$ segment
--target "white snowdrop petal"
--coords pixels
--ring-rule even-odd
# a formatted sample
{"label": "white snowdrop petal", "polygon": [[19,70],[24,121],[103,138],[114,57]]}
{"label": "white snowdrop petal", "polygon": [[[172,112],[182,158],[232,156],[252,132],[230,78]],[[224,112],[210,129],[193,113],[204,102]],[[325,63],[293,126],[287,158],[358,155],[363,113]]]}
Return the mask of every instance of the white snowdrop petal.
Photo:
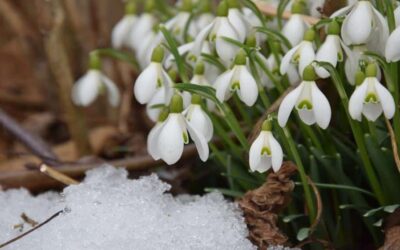
{"label": "white snowdrop petal", "polygon": [[299,73],[301,77],[303,74],[304,69],[312,63],[315,59],[315,52],[313,46],[311,42],[303,42],[304,45],[301,48],[300,58],[299,65]]}
{"label": "white snowdrop petal", "polygon": [[155,17],[151,14],[149,13],[143,13],[143,14],[139,16],[134,27],[131,32],[131,37],[130,39],[135,47],[136,51],[138,49],[137,45],[142,44],[139,41],[145,37],[148,33],[152,32],[153,26],[155,25],[156,21]]}
{"label": "white snowdrop petal", "polygon": [[358,44],[363,44],[367,43],[371,33],[372,29],[373,17],[372,8],[369,2],[365,1],[359,1],[353,9],[348,15],[345,19],[342,26],[342,37],[344,41],[347,45],[353,44],[357,45]]}
{"label": "white snowdrop petal", "polygon": [[263,133],[259,133],[261,134],[255,139],[250,148],[249,153],[249,162],[250,168],[253,172],[258,170],[257,167],[258,167],[261,160],[261,155],[262,149],[264,145],[264,137]]}
{"label": "white snowdrop petal", "polygon": [[154,160],[158,160],[160,159],[160,155],[158,147],[158,138],[161,131],[162,126],[163,128],[163,123],[157,123],[150,131],[147,138],[147,150],[149,154]]}
{"label": "white snowdrop petal", "polygon": [[238,92],[239,98],[248,106],[253,106],[257,100],[258,96],[258,87],[256,81],[247,69],[246,66],[240,66],[239,80],[240,84],[240,88]]}
{"label": "white snowdrop petal", "polygon": [[278,172],[280,169],[282,165],[283,159],[283,152],[281,147],[279,143],[274,137],[271,132],[269,135],[269,143],[271,151],[272,159],[272,167],[274,171],[274,172]]}
{"label": "white snowdrop petal", "polygon": [[388,62],[396,62],[400,60],[400,26],[399,26],[392,32],[387,41],[386,46],[385,52],[385,56]]}
{"label": "white snowdrop petal", "polygon": [[304,83],[301,83],[301,84],[287,95],[283,100],[279,108],[278,113],[278,122],[281,127],[282,127],[286,126],[287,120],[288,120],[291,113],[296,104],[304,86]]}
{"label": "white snowdrop petal", "polygon": [[200,31],[200,32],[196,37],[194,41],[193,47],[191,52],[196,56],[199,57],[202,51],[203,45],[207,37],[213,28],[215,24],[215,21],[214,21],[211,23]]}
{"label": "white snowdrop petal", "polygon": [[161,108],[156,108],[153,106],[158,105],[167,104],[165,97],[165,88],[159,88],[149,102],[147,103],[146,108],[146,112],[149,118],[154,122],[155,122],[158,120],[160,112],[161,112]]}
{"label": "white snowdrop petal", "polygon": [[120,101],[120,93],[118,88],[114,82],[106,76],[102,74],[101,77],[103,83],[106,88],[108,100],[111,106],[115,107],[119,105]]}
{"label": "white snowdrop petal", "polygon": [[189,122],[185,121],[186,122],[186,126],[191,138],[194,142],[200,158],[203,162],[207,161],[207,160],[209,156],[209,149],[207,141],[203,134],[195,128],[191,126],[191,125]]}
{"label": "white snowdrop petal", "polygon": [[111,38],[112,46],[119,49],[123,46],[127,46],[131,45],[129,43],[130,33],[134,25],[135,25],[136,17],[132,15],[126,15],[116,24],[112,31]]}
{"label": "white snowdrop petal", "polygon": [[101,72],[97,70],[89,70],[78,82],[79,86],[76,87],[76,93],[74,90],[76,97],[72,99],[74,100],[79,101],[79,105],[83,106],[87,106],[91,104],[96,98],[98,96],[100,87],[101,87]]}
{"label": "white snowdrop petal", "polygon": [[234,70],[229,70],[224,73],[216,79],[214,86],[216,90],[216,96],[219,101],[222,102],[229,98],[231,94],[230,93],[230,86],[232,77],[234,72],[232,71]]}
{"label": "white snowdrop petal", "polygon": [[368,85],[368,81],[364,81],[360,86],[356,87],[349,101],[349,113],[352,118],[356,120],[361,121],[362,117],[361,118],[362,110],[363,110],[364,100],[366,93]]}
{"label": "white snowdrop petal", "polygon": [[330,18],[334,19],[332,18],[339,17],[345,15],[349,13],[353,7],[353,5],[348,5],[340,9],[333,13],[330,17]]}
{"label": "white snowdrop petal", "polygon": [[134,94],[137,101],[142,104],[145,104],[150,101],[150,100],[154,95],[156,91],[158,82],[159,81],[161,76],[159,75],[161,66],[157,63],[151,63],[138,77],[135,83],[134,88]]}
{"label": "white snowdrop petal", "polygon": [[207,142],[211,140],[213,135],[213,126],[211,120],[208,116],[202,109],[200,105],[193,105],[188,109],[192,108],[192,109],[189,115],[189,120],[187,119],[189,124],[198,131],[202,133],[207,141]]}
{"label": "white snowdrop petal", "polygon": [[397,28],[399,25],[400,27],[400,5],[395,9],[394,14]]}
{"label": "white snowdrop petal", "polygon": [[311,87],[311,91],[314,116],[317,123],[322,129],[326,129],[328,126],[330,122],[331,118],[331,113],[332,113],[330,105],[327,98],[325,96],[319,89],[315,83],[313,83]]}
{"label": "white snowdrop petal", "polygon": [[375,85],[375,89],[379,98],[384,113],[386,118],[389,119],[390,119],[394,116],[396,109],[395,102],[393,97],[389,91],[376,80]]}
{"label": "white snowdrop petal", "polygon": [[369,50],[382,54],[385,52],[385,44],[389,36],[389,28],[386,20],[378,10],[377,11],[374,7],[370,7],[373,13],[374,21],[373,20],[374,25],[374,28],[371,35],[370,40],[368,43],[368,46]]}
{"label": "white snowdrop petal", "polygon": [[297,45],[288,51],[284,56],[281,61],[280,69],[280,73],[283,75],[287,73],[291,64],[292,59],[294,55],[297,51],[299,49],[300,45]]}
{"label": "white snowdrop petal", "polygon": [[179,119],[182,114],[170,114],[169,116],[163,125],[157,139],[159,154],[160,158],[164,160],[169,166],[177,162],[180,158],[182,154],[184,147],[184,143],[182,127],[181,127]]}
{"label": "white snowdrop petal", "polygon": [[236,31],[232,25],[230,23],[227,18],[221,18],[220,21],[220,25],[218,25],[218,29],[216,31],[216,51],[219,57],[226,63],[230,63],[233,59],[237,53],[239,49],[239,47],[232,44],[223,39],[223,37],[226,37],[235,40],[239,41],[240,40],[238,35]]}
{"label": "white snowdrop petal", "polygon": [[237,33],[239,40],[239,41],[244,42],[245,38],[246,40],[247,32],[247,27],[248,25],[245,20],[243,15],[238,8],[230,8],[228,14],[228,19],[229,21],[235,29]]}
{"label": "white snowdrop petal", "polygon": [[[178,47],[178,52],[181,56],[192,50],[194,46],[194,42],[190,42],[182,45]],[[174,60],[175,60],[173,54],[170,54],[166,59],[164,63],[165,68],[167,68],[167,69],[173,66]]]}
{"label": "white snowdrop petal", "polygon": [[[338,60],[338,53],[340,52],[338,49],[338,45],[340,50],[340,44],[339,40],[340,38],[336,35],[328,35],[325,41],[322,45],[318,51],[316,55],[315,60],[321,62],[327,62],[331,64],[335,67],[336,67]],[[320,78],[328,78],[330,75],[328,71],[322,67],[316,67],[316,72]]]}
{"label": "white snowdrop petal", "polygon": [[373,122],[377,120],[377,119],[382,113],[382,106],[378,103],[364,103],[363,108],[363,113],[364,115],[367,119],[368,120]]}
{"label": "white snowdrop petal", "polygon": [[292,46],[296,46],[297,45],[303,40],[304,34],[305,33],[308,26],[304,21],[301,15],[299,14],[293,14],[282,29],[282,33],[289,41]]}
{"label": "white snowdrop petal", "polygon": [[298,113],[301,120],[307,125],[312,125],[316,123],[316,119],[315,117],[314,110],[302,109],[298,109]]}

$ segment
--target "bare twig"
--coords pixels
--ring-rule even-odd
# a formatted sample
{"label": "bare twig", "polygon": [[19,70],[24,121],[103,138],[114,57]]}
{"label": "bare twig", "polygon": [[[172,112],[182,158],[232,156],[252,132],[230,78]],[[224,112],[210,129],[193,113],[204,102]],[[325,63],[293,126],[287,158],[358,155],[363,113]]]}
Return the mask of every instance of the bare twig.
{"label": "bare twig", "polygon": [[322,201],[319,190],[309,176],[307,176],[307,179],[309,184],[312,188],[316,199],[317,205],[317,214],[314,220],[314,221],[310,227],[310,234],[315,231],[315,230],[319,223],[320,223],[323,210],[323,206]]}
{"label": "bare twig", "polygon": [[50,177],[66,185],[74,185],[79,184],[79,182],[72,178],[50,167],[45,164],[41,164],[40,167],[40,172],[41,172]]}
{"label": "bare twig", "polygon": [[48,223],[52,220],[58,216],[62,213],[63,213],[63,210],[61,210],[59,211],[47,219],[46,220],[35,227],[20,235],[2,244],[0,244],[0,249],[5,247],[18,240],[31,233]]}
{"label": "bare twig", "polygon": [[32,134],[23,128],[13,119],[0,109],[0,124],[19,141],[23,144],[34,154],[40,158],[46,163],[55,164],[58,160],[56,155],[52,151],[48,145],[39,137]]}
{"label": "bare twig", "polygon": [[396,140],[395,133],[389,120],[387,119],[385,119],[386,123],[389,133],[391,140],[391,141],[393,152],[394,159],[398,170],[400,173],[400,158],[398,153],[398,149]]}
{"label": "bare twig", "polygon": [[62,105],[67,115],[67,122],[70,134],[78,150],[77,150],[80,155],[86,155],[90,154],[91,150],[87,134],[88,135],[83,115],[76,109],[72,103],[70,96],[71,91],[74,81],[64,42],[64,37],[63,37],[66,19],[63,6],[61,0],[53,0],[50,2],[53,12],[53,24],[48,36],[45,39],[45,47],[50,66],[59,88],[58,92],[61,100]]}

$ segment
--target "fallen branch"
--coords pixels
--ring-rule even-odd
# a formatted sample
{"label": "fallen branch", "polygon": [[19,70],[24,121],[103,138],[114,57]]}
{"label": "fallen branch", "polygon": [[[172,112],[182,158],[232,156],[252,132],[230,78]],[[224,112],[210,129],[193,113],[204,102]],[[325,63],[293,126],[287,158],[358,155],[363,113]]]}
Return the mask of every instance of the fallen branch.
{"label": "fallen branch", "polygon": [[79,184],[79,182],[73,179],[66,175],[65,175],[58,171],[50,167],[45,164],[41,164],[40,167],[40,172],[41,172],[50,177],[66,185],[74,185]]}

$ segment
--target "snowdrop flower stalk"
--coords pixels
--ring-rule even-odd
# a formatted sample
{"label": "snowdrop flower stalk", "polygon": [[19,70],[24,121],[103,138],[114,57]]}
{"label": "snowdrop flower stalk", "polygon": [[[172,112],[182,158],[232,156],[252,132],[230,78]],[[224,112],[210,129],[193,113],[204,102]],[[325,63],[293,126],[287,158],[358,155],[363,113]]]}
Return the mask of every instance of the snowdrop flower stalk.
{"label": "snowdrop flower stalk", "polygon": [[261,173],[268,171],[272,165],[273,172],[278,172],[281,167],[283,159],[283,152],[281,147],[278,141],[274,137],[271,131],[272,127],[271,121],[267,119],[262,126],[262,130],[259,135],[252,144],[250,148],[249,155],[249,163],[251,171],[257,171]]}
{"label": "snowdrop flower stalk", "polygon": [[137,101],[142,104],[145,104],[149,102],[159,88],[165,88],[166,101],[168,98],[168,96],[171,96],[173,82],[165,71],[162,66],[162,62],[164,58],[164,49],[160,45],[153,50],[151,62],[144,71],[141,72],[136,81],[134,87],[134,94]]}
{"label": "snowdrop flower stalk", "polygon": [[328,127],[331,117],[331,108],[327,99],[317,86],[315,81],[317,78],[313,65],[310,65],[305,68],[303,75],[303,80],[300,85],[286,96],[283,100],[279,108],[278,115],[278,122],[281,127],[285,126],[292,111],[295,108],[298,112],[300,118],[305,124],[310,125],[317,123],[322,129],[326,129]]}
{"label": "snowdrop flower stalk", "polygon": [[291,65],[297,65],[300,76],[304,73],[305,68],[313,62],[315,58],[315,53],[313,43],[315,36],[315,32],[311,27],[306,33],[302,42],[298,45],[289,50],[282,59],[280,67],[280,71],[282,75],[288,73]]}
{"label": "snowdrop flower stalk", "polygon": [[[342,46],[339,34],[340,34],[340,26],[338,22],[334,20],[329,25],[327,34],[328,34],[324,42],[317,52],[316,57],[316,61],[323,62],[327,62],[331,64],[336,68],[337,64],[343,60],[343,53]],[[327,78],[331,75],[322,67],[316,67],[316,72],[320,78]]]}
{"label": "snowdrop flower stalk", "polygon": [[258,88],[257,84],[255,80],[248,70],[246,66],[247,59],[246,52],[241,48],[235,58],[233,68],[227,71],[218,77],[214,85],[216,89],[216,97],[222,102],[229,99],[233,93],[237,93],[240,100],[248,106],[253,106],[257,100],[258,96]]}
{"label": "snowdrop flower stalk", "polygon": [[295,46],[299,44],[303,39],[304,35],[307,30],[309,26],[308,25],[304,20],[301,14],[305,14],[306,8],[306,3],[302,0],[297,0],[293,3],[292,8],[292,15],[285,25],[282,30],[282,34],[288,39],[292,46]]}
{"label": "snowdrop flower stalk", "polygon": [[86,74],[79,79],[73,87],[72,92],[72,99],[75,105],[82,106],[88,106],[101,94],[106,92],[110,105],[114,107],[118,106],[120,99],[120,94],[118,88],[115,83],[101,72],[101,61],[98,54],[96,52],[92,52],[90,55],[89,69]]}
{"label": "snowdrop flower stalk", "polygon": [[208,142],[212,139],[213,133],[213,125],[211,120],[207,114],[202,108],[203,99],[199,95],[193,94],[192,96],[191,103],[187,109],[185,110],[183,114],[184,114],[185,118],[189,124],[203,135],[207,141]]}
{"label": "snowdrop flower stalk", "polygon": [[343,40],[346,45],[354,45],[367,44],[370,49],[379,52],[383,52],[386,41],[389,35],[389,31],[387,23],[385,19],[374,7],[370,1],[363,0],[357,2],[352,5],[343,8],[334,13],[331,17],[345,16],[341,31],[341,35]]}
{"label": "snowdrop flower stalk", "polygon": [[211,44],[215,44],[215,49],[219,57],[227,64],[229,64],[235,56],[239,48],[223,39],[225,37],[230,38],[234,40],[241,41],[239,36],[235,28],[229,20],[227,16],[228,16],[228,3],[224,0],[222,0],[217,9],[217,16],[211,24],[206,27],[196,36],[191,53],[197,58],[200,56],[202,50],[207,37]]}
{"label": "snowdrop flower stalk", "polygon": [[375,121],[383,112],[387,119],[391,119],[394,115],[395,111],[395,103],[393,98],[389,91],[378,81],[377,77],[377,67],[374,62],[367,65],[365,76],[360,70],[357,75],[357,86],[349,101],[349,112],[351,117],[356,120],[361,121],[363,115],[370,121]]}
{"label": "snowdrop flower stalk", "polygon": [[199,130],[191,125],[185,118],[182,113],[183,111],[183,101],[181,95],[174,95],[171,100],[170,108],[170,112],[165,120],[161,124],[157,124],[155,128],[152,131],[151,137],[148,142],[149,148],[149,152],[154,159],[162,159],[169,165],[176,163],[181,158],[185,144],[189,144],[189,136],[194,142],[201,160],[206,161],[209,155],[209,150],[206,137]]}
{"label": "snowdrop flower stalk", "polygon": [[134,2],[130,1],[126,4],[125,9],[125,15],[115,26],[112,31],[111,38],[113,47],[119,49],[123,47],[133,48],[132,33],[133,29],[134,30],[137,19],[136,12],[136,6]]}

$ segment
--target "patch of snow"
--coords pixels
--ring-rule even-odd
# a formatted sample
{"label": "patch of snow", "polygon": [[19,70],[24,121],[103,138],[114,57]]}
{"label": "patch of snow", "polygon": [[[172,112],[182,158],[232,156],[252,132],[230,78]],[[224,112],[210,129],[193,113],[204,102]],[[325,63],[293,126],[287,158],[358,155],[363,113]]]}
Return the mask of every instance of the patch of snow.
{"label": "patch of snow", "polygon": [[[157,178],[156,174],[135,180],[129,180],[124,169],[117,169],[110,166],[104,166],[87,172],[87,176],[81,184],[67,187],[61,194],[53,193],[46,193],[33,198],[25,189],[0,192],[0,244],[21,234],[18,229],[13,229],[14,225],[23,223],[20,215],[24,213],[39,223],[44,221],[59,210],[66,211],[49,223],[3,249],[30,250],[34,249],[47,250],[75,250],[79,249],[92,250],[150,250],[154,249],[195,250],[204,250],[208,249],[219,250],[239,250],[256,249],[247,238],[248,232],[241,213],[237,206],[233,203],[226,201],[220,193],[211,193],[202,197],[186,195],[175,197],[168,193],[170,186]],[[32,227],[24,222],[24,231],[28,230]]]}

